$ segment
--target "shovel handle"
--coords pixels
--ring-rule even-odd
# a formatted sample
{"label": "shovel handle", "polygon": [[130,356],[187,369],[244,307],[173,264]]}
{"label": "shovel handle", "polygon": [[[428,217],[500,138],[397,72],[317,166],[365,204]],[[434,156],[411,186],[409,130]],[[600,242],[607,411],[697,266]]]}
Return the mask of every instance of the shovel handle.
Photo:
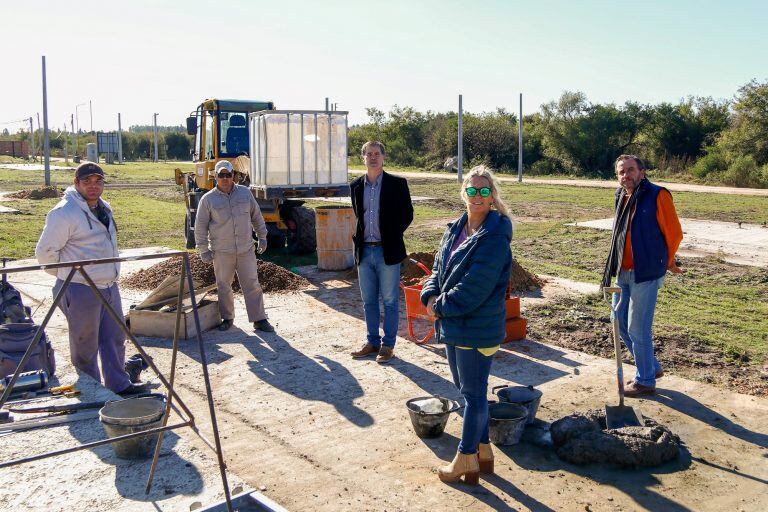
{"label": "shovel handle", "polygon": [[609,293],[611,294],[616,293],[620,296],[615,307],[611,306],[612,312],[611,318],[613,339],[617,370],[617,383],[620,406],[624,406],[624,397],[623,368],[621,356],[621,348],[619,340],[620,336],[617,315],[618,309],[622,300],[621,294],[622,290],[620,287],[603,287],[604,298],[605,296],[607,299]]}

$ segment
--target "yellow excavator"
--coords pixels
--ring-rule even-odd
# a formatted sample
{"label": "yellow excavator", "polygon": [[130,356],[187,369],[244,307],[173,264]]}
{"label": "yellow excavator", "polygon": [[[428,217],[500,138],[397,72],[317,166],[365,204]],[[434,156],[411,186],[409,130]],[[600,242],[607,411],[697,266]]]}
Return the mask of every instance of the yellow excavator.
{"label": "yellow excavator", "polygon": [[295,254],[310,253],[316,249],[314,210],[303,206],[306,198],[348,196],[347,169],[347,112],[334,111],[276,110],[272,101],[206,99],[186,120],[187,134],[196,136],[191,154],[195,171],[175,170],[175,180],[184,190],[186,208],[185,225],[186,246],[190,249],[195,247],[194,229],[196,209],[201,197],[215,186],[213,171],[215,164],[221,160],[230,160],[235,170],[235,183],[249,186],[260,207],[268,227],[268,246],[270,250],[280,250],[287,246],[288,251]]}

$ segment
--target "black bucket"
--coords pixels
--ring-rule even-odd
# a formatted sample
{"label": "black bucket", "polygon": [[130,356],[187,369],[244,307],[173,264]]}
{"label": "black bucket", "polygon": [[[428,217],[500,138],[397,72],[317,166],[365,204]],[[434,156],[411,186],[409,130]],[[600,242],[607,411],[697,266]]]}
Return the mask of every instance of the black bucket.
{"label": "black bucket", "polygon": [[525,429],[526,419],[528,416],[528,410],[523,406],[519,404],[503,402],[489,402],[489,431],[490,441],[497,445],[513,445],[519,442]]}
{"label": "black bucket", "polygon": [[[430,397],[419,397],[411,399],[406,402],[412,424],[418,437],[423,438],[436,438],[442,434],[449,418],[450,414],[461,408],[458,402],[445,398],[436,396]],[[426,412],[417,407],[414,403],[422,400],[426,400],[432,398],[439,399],[442,403],[442,411],[433,413]]]}
{"label": "black bucket", "polygon": [[536,389],[532,386],[517,386],[501,385],[492,387],[492,392],[498,396],[500,402],[512,403],[524,406],[528,411],[527,424],[531,424],[535,421],[535,417],[543,394],[540,390]]}

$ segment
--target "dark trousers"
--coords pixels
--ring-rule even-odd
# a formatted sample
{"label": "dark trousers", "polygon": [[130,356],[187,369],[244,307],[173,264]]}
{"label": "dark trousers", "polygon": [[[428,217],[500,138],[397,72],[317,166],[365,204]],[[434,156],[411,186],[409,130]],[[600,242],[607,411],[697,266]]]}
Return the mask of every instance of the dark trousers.
{"label": "dark trousers", "polygon": [[493,356],[485,356],[476,349],[461,349],[451,345],[446,345],[446,352],[449,365],[455,385],[459,388],[465,402],[464,418],[461,439],[458,450],[464,454],[477,453],[479,443],[489,443],[489,419],[487,393],[489,377]]}
{"label": "dark trousers", "polygon": [[[101,383],[101,378],[97,358],[100,359],[105,387],[115,392],[124,391],[131,383],[124,368],[125,358],[125,334],[109,314],[88,284],[70,283],[60,303],[60,307],[68,322],[71,361],[73,365]],[[98,290],[118,315],[122,315],[121,300],[117,284],[113,284],[109,288]],[[64,283],[58,279],[53,290],[54,296]]]}

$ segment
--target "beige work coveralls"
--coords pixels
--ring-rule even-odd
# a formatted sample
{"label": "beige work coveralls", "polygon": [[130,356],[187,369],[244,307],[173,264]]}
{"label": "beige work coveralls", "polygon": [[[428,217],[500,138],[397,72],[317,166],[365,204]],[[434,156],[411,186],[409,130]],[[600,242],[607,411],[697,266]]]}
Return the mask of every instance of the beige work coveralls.
{"label": "beige work coveralls", "polygon": [[243,292],[249,321],[254,322],[266,319],[263,297],[263,291],[258,281],[257,266],[252,229],[256,231],[260,243],[266,243],[267,230],[265,222],[255,198],[247,187],[235,184],[229,195],[216,188],[206,193],[201,199],[196,213],[195,232],[196,245],[201,254],[208,252],[212,253],[217,286],[220,312],[223,319],[234,319],[234,297],[232,289],[232,282],[236,271]]}

